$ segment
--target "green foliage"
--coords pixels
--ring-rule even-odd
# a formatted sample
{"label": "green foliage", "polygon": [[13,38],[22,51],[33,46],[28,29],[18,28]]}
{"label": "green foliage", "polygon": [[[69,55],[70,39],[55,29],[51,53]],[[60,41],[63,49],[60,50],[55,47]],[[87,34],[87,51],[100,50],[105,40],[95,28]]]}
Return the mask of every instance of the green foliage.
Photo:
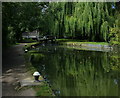
{"label": "green foliage", "polygon": [[120,22],[119,8],[118,3],[114,3],[116,10],[111,7],[113,3],[106,3],[98,2],[100,3],[88,2],[83,2],[85,3],[79,2],[50,2],[52,3],[44,2],[37,2],[21,3],[23,2],[18,3],[5,2],[2,6],[2,11],[3,18],[2,22],[3,28],[3,39],[4,45],[7,44],[15,43],[16,42],[21,41],[22,32],[27,32],[32,31],[38,29],[42,34],[43,35],[53,35],[58,37],[59,38],[67,37],[74,38],[79,38],[80,40],[97,41],[109,41],[109,31],[112,35],[112,32],[110,32],[110,28],[119,28],[120,26]]}
{"label": "green foliage", "polygon": [[50,88],[47,83],[44,82],[44,84],[39,86],[35,86],[33,87],[36,92],[37,92],[36,95],[37,96],[54,96],[52,94],[52,90]]}
{"label": "green foliage", "polygon": [[115,45],[120,45],[120,12],[116,12],[115,15],[116,15],[115,18],[116,18],[113,24],[114,26],[110,28],[110,32],[108,38],[109,36],[110,44]]}
{"label": "green foliage", "polygon": [[120,29],[118,28],[112,28],[111,27],[109,36],[110,40],[110,43],[113,44],[118,44],[116,45],[120,44]]}
{"label": "green foliage", "polygon": [[105,41],[107,41],[107,35],[109,30],[108,29],[108,22],[106,21],[102,23],[104,24],[101,25],[101,30],[102,36]]}
{"label": "green foliage", "polygon": [[[63,3],[50,3],[49,5],[50,7],[49,11],[51,10],[52,13],[49,13],[50,16],[52,16],[53,20],[50,19],[49,22],[54,22],[53,27],[52,25],[51,31],[54,30],[54,35],[58,36],[59,37],[63,37],[65,36],[74,38],[75,37],[79,37],[81,39],[86,39],[90,41],[108,41],[109,26],[110,27],[112,27],[115,21],[115,18],[112,13],[113,10],[111,6],[113,4],[111,3],[80,3],[74,2],[76,3],[70,3],[67,2]],[[57,9],[59,10],[56,10]]]}
{"label": "green foliage", "polygon": [[116,45],[120,45],[120,14],[118,12],[116,17],[117,19],[115,21],[114,27],[110,28],[109,39],[110,39],[110,43]]}
{"label": "green foliage", "polygon": [[42,17],[44,17],[42,10],[47,7],[47,3],[40,3],[32,2],[26,3],[18,2],[20,3],[15,2],[17,3],[8,2],[4,2],[3,4],[2,2],[2,28],[3,26],[2,30],[3,34],[2,33],[3,39],[3,45],[7,45],[12,44],[16,42],[18,42],[22,40],[22,32],[27,32],[32,31],[37,29],[43,32],[45,31],[43,30],[47,30],[43,28],[47,28],[45,26],[46,20],[43,19],[46,19]]}

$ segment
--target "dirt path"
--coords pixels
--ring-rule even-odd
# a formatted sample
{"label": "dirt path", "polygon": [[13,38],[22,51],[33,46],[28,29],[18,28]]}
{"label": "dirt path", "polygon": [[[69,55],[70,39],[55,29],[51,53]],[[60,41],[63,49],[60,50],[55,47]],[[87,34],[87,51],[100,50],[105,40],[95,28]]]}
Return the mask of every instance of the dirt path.
{"label": "dirt path", "polygon": [[23,49],[22,49],[25,44],[21,43],[23,44],[16,45],[11,47],[6,50],[3,50],[2,59],[2,76],[0,80],[2,81],[2,96],[35,96],[35,91],[31,88],[23,90],[21,90],[17,91],[16,89],[20,80],[29,75],[31,75],[27,73],[25,67],[25,61],[23,55],[24,52]]}

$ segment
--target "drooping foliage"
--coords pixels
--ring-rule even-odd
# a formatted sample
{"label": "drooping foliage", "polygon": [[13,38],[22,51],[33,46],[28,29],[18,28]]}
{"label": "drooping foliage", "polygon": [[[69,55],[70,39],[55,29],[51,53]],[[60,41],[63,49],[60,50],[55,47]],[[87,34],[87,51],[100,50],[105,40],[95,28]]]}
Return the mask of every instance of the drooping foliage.
{"label": "drooping foliage", "polygon": [[[61,3],[50,3],[49,5],[49,9],[47,9],[51,11],[52,12],[48,14],[54,19],[52,19],[52,23],[54,23],[51,28],[51,33],[54,33],[56,36],[61,37],[65,37],[65,36],[73,38],[78,37],[81,39],[85,39],[91,41],[108,41],[109,28],[114,26],[115,21],[114,14],[115,10],[114,12],[115,9],[111,9],[113,8],[111,7],[113,3],[95,3],[91,2],[87,3],[88,2],[84,3],[71,2],[73,3],[68,2],[64,3],[63,2]],[[48,22],[51,22],[51,18],[50,21]]]}
{"label": "drooping foliage", "polygon": [[117,38],[111,34],[115,33],[112,31],[111,33],[111,29],[117,28],[117,32],[116,36],[119,36],[119,27],[120,29],[119,22],[120,8],[119,3],[107,3],[101,2],[97,3],[93,2],[49,2],[42,2],[22,3],[15,3],[5,2],[7,3],[2,3],[2,23],[3,41],[4,45],[17,42],[21,40],[22,31],[23,32],[27,32],[32,31],[37,29],[44,35],[53,35],[57,37],[58,38],[68,37],[69,38],[77,38],[81,40],[96,41],[105,41],[107,42],[114,39],[117,42],[119,38],[115,39]]}

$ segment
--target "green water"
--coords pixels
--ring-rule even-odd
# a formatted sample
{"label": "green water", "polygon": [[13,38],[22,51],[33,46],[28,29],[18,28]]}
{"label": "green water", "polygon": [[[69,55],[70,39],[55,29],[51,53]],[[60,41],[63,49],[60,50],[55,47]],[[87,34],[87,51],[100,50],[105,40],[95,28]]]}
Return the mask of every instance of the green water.
{"label": "green water", "polygon": [[[60,47],[52,46],[48,46],[42,47],[36,48],[32,54],[34,54],[34,56],[31,61],[32,63],[40,72],[45,78],[50,85],[54,92],[57,96],[117,96],[118,94],[118,87],[119,81],[118,76],[118,71],[114,68],[119,62],[120,61],[117,62],[116,60],[112,59],[112,54],[108,52],[102,52],[88,51],[69,49]],[[41,56],[42,53],[42,58]]]}

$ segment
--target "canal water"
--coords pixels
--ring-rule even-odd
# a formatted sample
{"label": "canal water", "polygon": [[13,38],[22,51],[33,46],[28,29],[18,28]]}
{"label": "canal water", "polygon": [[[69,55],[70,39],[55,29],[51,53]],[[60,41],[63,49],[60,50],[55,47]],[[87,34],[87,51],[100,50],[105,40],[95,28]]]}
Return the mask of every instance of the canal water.
{"label": "canal water", "polygon": [[47,82],[57,97],[58,96],[118,96],[119,88],[119,75],[117,69],[117,68],[119,64],[120,63],[118,57],[116,60],[115,57],[118,56],[118,52],[114,57],[111,52],[93,51],[87,51],[83,50],[69,49],[65,47],[53,46],[48,46],[41,46],[31,51],[32,58],[31,61],[34,67],[36,67],[39,72],[44,76],[44,78]]}

